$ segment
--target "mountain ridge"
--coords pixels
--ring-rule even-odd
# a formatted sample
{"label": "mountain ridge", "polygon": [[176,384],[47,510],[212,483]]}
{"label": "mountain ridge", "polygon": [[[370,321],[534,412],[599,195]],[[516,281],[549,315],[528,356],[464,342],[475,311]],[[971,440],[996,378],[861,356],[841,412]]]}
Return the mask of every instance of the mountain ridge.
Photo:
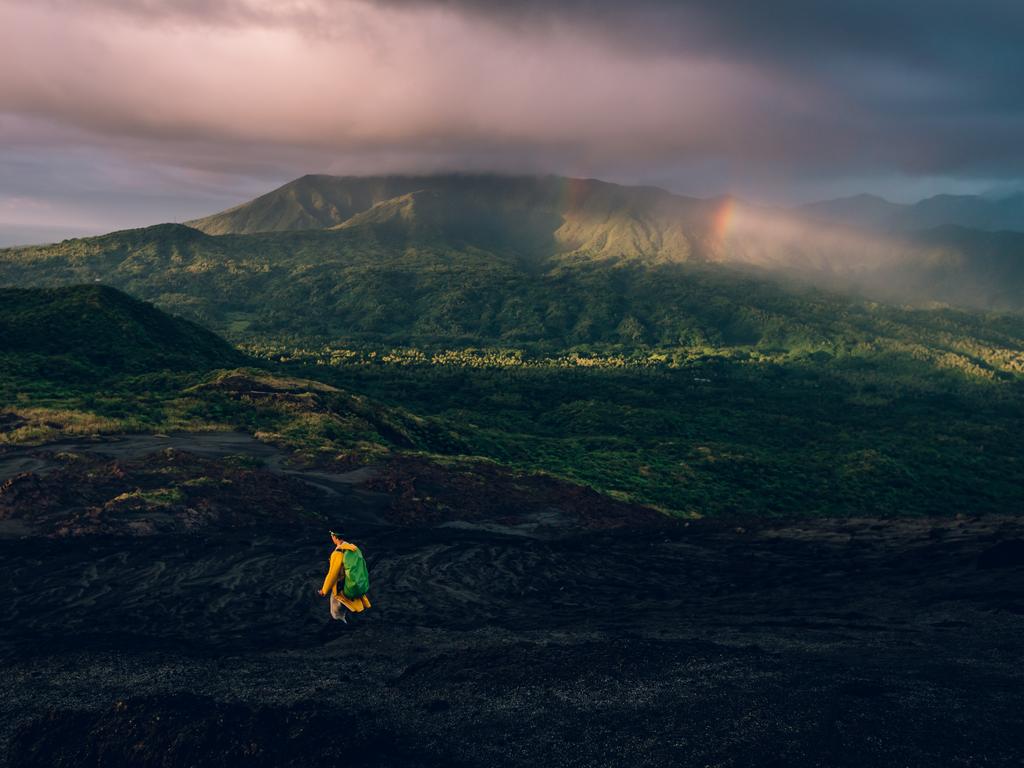
{"label": "mountain ridge", "polygon": [[799,207],[798,211],[822,221],[890,232],[914,232],[949,225],[961,226],[984,231],[1024,231],[1024,192],[992,198],[978,195],[937,194],[913,203],[895,203],[876,195],[862,194],[815,202]]}
{"label": "mountain ridge", "polygon": [[[403,207],[405,225],[461,237],[464,232],[500,234],[520,240],[511,250],[544,249],[566,252],[585,250],[601,255],[627,255],[679,260],[679,252],[688,255],[698,250],[683,229],[691,230],[697,239],[707,239],[705,221],[720,202],[680,196],[656,187],[631,187],[598,180],[553,176],[509,176],[498,174],[447,174],[428,176],[341,177],[321,175],[305,175],[251,201],[186,224],[208,234],[253,234],[294,230],[351,228],[361,223],[382,223],[379,216],[389,209],[392,213]],[[449,209],[422,205],[429,200],[445,200]],[[411,209],[421,209],[431,221],[427,226]],[[494,247],[493,236],[487,244]]]}
{"label": "mountain ridge", "polygon": [[831,331],[827,311],[806,316],[808,287],[832,292],[820,299],[841,314],[868,299],[927,307],[946,305],[1005,311],[1024,311],[1024,235],[951,228],[888,235],[817,223],[787,211],[749,206],[729,197],[707,200],[677,196],[659,189],[549,176],[450,175],[429,177],[303,177],[234,211],[218,228],[316,223],[304,228],[213,235],[183,224],[166,224],[38,247],[0,250],[0,284],[48,286],[104,282],[217,331],[236,341],[287,334],[295,338],[346,339],[385,344],[522,344],[570,347],[581,345],[770,344],[795,345],[823,342]]}

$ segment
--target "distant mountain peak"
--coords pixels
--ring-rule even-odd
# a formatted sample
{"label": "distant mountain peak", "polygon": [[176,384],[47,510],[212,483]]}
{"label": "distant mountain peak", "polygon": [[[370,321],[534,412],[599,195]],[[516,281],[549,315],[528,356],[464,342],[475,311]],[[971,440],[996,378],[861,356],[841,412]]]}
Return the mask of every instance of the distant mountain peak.
{"label": "distant mountain peak", "polygon": [[998,198],[974,195],[940,193],[911,204],[893,203],[875,195],[862,194],[814,203],[802,207],[799,212],[821,221],[889,232],[907,232],[922,231],[946,225],[953,225],[989,231],[1007,230],[1024,232],[1024,194]]}

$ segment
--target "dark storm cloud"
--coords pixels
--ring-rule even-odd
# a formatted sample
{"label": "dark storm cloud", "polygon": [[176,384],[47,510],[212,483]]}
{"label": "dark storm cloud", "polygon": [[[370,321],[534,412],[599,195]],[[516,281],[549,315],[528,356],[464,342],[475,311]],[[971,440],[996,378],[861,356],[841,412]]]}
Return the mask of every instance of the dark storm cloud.
{"label": "dark storm cloud", "polygon": [[[470,21],[461,25],[468,36],[494,37],[495,49],[502,47],[501,36],[520,38],[524,57],[553,56],[552,45],[530,50],[529,40],[554,34],[561,38],[597,39],[618,57],[653,69],[655,58],[675,59],[685,65],[714,62],[747,76],[752,86],[728,96],[749,101],[730,110],[737,120],[747,121],[746,130],[721,125],[721,142],[706,142],[705,154],[734,156],[755,163],[827,173],[860,168],[885,168],[913,173],[978,173],[1015,176],[1024,168],[1024,150],[1017,140],[1024,115],[1024,3],[990,0],[823,1],[819,0],[500,0],[373,0],[371,5],[399,19],[410,13],[428,11]],[[234,29],[291,29],[300,34],[347,45],[354,32],[382,47],[403,39],[401,31],[392,38],[348,0],[222,0],[43,0],[67,13],[86,8],[184,28],[195,25]],[[410,142],[443,141],[445,134],[476,147],[507,144],[499,128],[479,116],[471,83],[456,77],[453,84],[464,91],[467,113],[458,115],[464,126],[480,124],[481,136],[446,125],[430,137],[420,130]],[[671,109],[662,109],[664,130],[654,142],[646,128],[639,129],[636,145],[669,153],[702,151]],[[467,40],[465,67],[474,67],[489,51]],[[536,135],[520,145],[555,146],[566,139],[553,131],[549,142]],[[679,96],[702,105],[693,87],[682,87]],[[534,108],[527,94],[510,93],[509,99],[522,98],[525,113]],[[620,93],[608,91],[608,106],[615,110]],[[186,127],[170,121],[165,128],[173,133]],[[718,87],[715,76],[707,77],[707,89]],[[805,97],[798,106],[791,96],[798,91]],[[473,20],[493,27],[484,34]],[[637,91],[652,87],[650,83],[636,82]],[[555,58],[552,69],[567,64]],[[438,82],[453,74],[442,70]],[[104,115],[123,122],[124,115]],[[669,87],[660,96],[672,99]],[[596,67],[595,80],[605,75]]]}
{"label": "dark storm cloud", "polygon": [[863,0],[855,3],[812,0],[563,0],[551,3],[544,0],[374,0],[385,7],[439,7],[526,29],[554,22],[570,22],[601,33],[610,45],[674,54],[708,55],[746,64],[819,93],[833,94],[839,108],[790,129],[789,150],[804,147],[812,164],[825,156],[873,165],[891,164],[911,172],[956,172],[964,170],[1019,174],[1024,164],[1024,144],[1019,139],[1024,122],[1024,3],[1001,0]]}
{"label": "dark storm cloud", "polygon": [[771,59],[795,61],[846,53],[872,57],[890,57],[930,65],[962,64],[1008,78],[1013,76],[1013,65],[1021,63],[1020,37],[1024,29],[1024,4],[1002,0],[979,0],[972,2],[941,0],[769,0],[560,0],[554,3],[543,0],[373,0],[381,7],[439,7],[504,21],[535,24],[554,17],[603,28],[613,37],[622,38],[624,33],[641,36],[646,42],[690,50],[702,47],[735,56],[766,55]]}

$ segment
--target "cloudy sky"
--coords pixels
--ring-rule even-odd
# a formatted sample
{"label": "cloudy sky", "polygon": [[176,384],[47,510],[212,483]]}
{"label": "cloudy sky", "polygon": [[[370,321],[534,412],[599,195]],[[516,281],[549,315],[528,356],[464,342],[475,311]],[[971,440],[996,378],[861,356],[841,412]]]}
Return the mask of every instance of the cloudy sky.
{"label": "cloudy sky", "polygon": [[993,193],[1022,189],[1024,167],[1024,1],[1002,0],[494,0],[0,0],[0,244],[41,241],[203,215],[236,204],[306,172],[353,174],[466,169],[558,173],[655,184],[700,197],[731,193],[770,203],[790,203],[866,191],[905,201],[940,192]]}

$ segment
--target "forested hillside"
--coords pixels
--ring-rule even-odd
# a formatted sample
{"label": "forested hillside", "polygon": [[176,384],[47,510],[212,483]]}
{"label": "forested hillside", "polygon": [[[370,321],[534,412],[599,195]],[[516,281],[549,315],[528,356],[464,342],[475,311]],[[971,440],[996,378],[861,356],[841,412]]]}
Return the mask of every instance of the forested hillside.
{"label": "forested hillside", "polygon": [[652,347],[750,347],[769,350],[821,350],[839,352],[878,341],[964,351],[971,345],[994,349],[1014,349],[1024,333],[1017,315],[987,316],[958,311],[902,309],[766,279],[764,273],[711,264],[656,263],[568,256],[537,263],[511,253],[490,252],[465,243],[449,246],[427,240],[397,244],[365,224],[337,230],[212,237],[182,225],[162,225],[31,249],[0,251],[0,284],[49,286],[100,281],[206,326],[236,342],[263,344],[286,341],[299,345],[350,343],[426,347],[509,346],[547,350]]}
{"label": "forested hillside", "polygon": [[[51,286],[101,281],[206,325],[235,340],[355,341],[388,344],[541,344],[553,349],[584,345],[764,345],[788,347],[849,340],[844,317],[861,313],[863,302],[838,297],[854,295],[922,308],[939,304],[1005,311],[1024,311],[1024,234],[987,232],[949,227],[892,236],[823,225],[788,212],[751,207],[731,199],[697,200],[655,189],[557,177],[450,176],[353,178],[306,176],[251,202],[186,226],[170,224],[35,247],[0,250],[0,285]],[[885,324],[909,322],[904,315],[885,317]],[[928,327],[925,315],[915,315],[910,324]],[[812,285],[837,295],[807,291]],[[870,321],[862,331],[879,334]]]}
{"label": "forested hillside", "polygon": [[106,286],[76,286],[42,290],[0,288],[0,362],[6,376],[38,377],[60,381],[82,379],[91,380],[163,370],[200,371],[238,364],[244,357],[223,340],[206,329],[186,320],[170,316],[147,304]]}

